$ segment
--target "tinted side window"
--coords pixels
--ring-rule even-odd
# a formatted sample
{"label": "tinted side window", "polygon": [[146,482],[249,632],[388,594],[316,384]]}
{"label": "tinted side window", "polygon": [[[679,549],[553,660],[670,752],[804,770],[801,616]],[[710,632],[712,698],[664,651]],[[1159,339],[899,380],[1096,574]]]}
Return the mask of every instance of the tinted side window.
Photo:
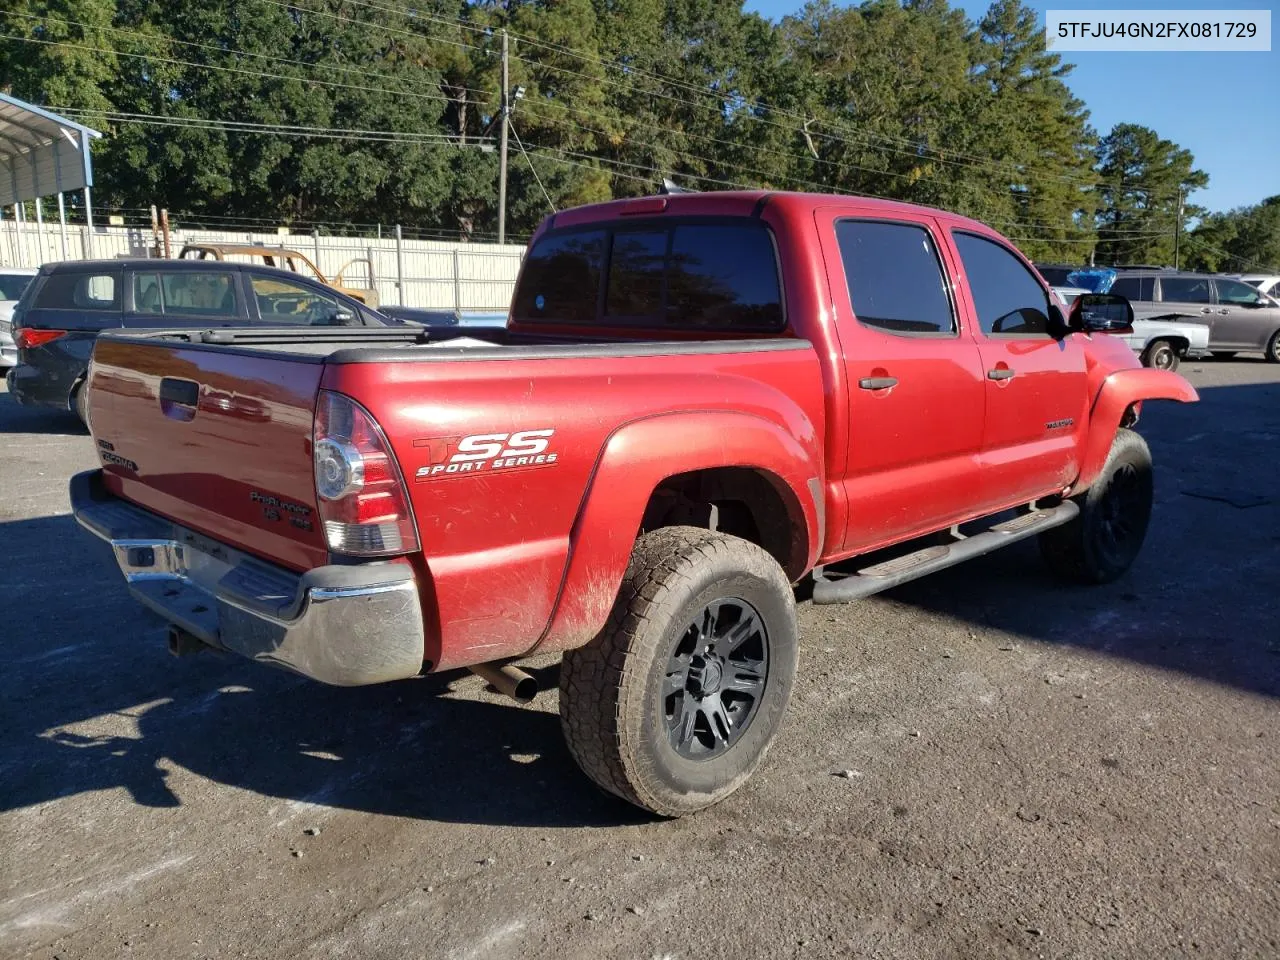
{"label": "tinted side window", "polygon": [[1185,278],[1167,277],[1160,280],[1161,293],[1161,300],[1165,302],[1183,302],[1208,304],[1210,300],[1209,285],[1207,278]]}
{"label": "tinted side window", "polygon": [[1117,278],[1113,283],[1109,292],[1126,298],[1131,301],[1152,301],[1154,297],[1154,280],[1150,277],[1139,277],[1123,276]]}
{"label": "tinted side window", "polygon": [[519,319],[565,323],[592,323],[596,317],[599,286],[606,236],[602,229],[542,237],[527,255],[513,302],[513,315]]}
{"label": "tinted side window", "polygon": [[40,290],[34,304],[34,308],[91,311],[120,311],[120,287],[118,274],[73,273],[63,272],[49,276]]}
{"label": "tinted side window", "polygon": [[1017,257],[998,243],[975,235],[956,232],[954,236],[962,261],[982,331],[990,335],[1047,335],[1049,299],[1045,290]]}
{"label": "tinted side window", "polygon": [[836,234],[855,318],[864,325],[897,334],[954,332],[955,323],[936,249],[928,231],[920,226],[885,222],[844,220],[836,223]]}
{"label": "tinted side window", "polygon": [[955,233],[955,240],[978,314],[978,324],[984,333],[1002,337],[1013,335],[1048,335],[1048,295],[1030,272],[1016,256],[994,241],[968,233]]}
{"label": "tinted side window", "polygon": [[776,254],[770,234],[763,226],[709,225],[687,224],[676,226],[673,232],[667,275],[667,317],[669,325],[750,330],[777,330],[784,325],[784,315]]}
{"label": "tinted side window", "polygon": [[1256,304],[1259,300],[1259,291],[1245,283],[1233,280],[1217,279],[1215,283],[1217,290],[1217,298],[1220,303],[1239,304]]}

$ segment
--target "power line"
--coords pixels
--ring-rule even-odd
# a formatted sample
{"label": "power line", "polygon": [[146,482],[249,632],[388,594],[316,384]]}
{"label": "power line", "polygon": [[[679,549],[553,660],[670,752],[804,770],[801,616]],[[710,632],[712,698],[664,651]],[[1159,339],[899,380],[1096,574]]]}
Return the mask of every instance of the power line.
{"label": "power line", "polygon": [[[565,53],[583,61],[616,68],[628,76],[643,76],[717,99],[724,106],[740,108],[750,106],[801,121],[806,126],[818,118],[808,117],[744,97],[734,98],[663,75],[577,52],[567,47],[546,42],[510,31],[510,36],[533,46]],[[926,147],[918,142],[860,130],[849,130],[853,136],[907,144],[912,150],[876,146],[871,143],[854,143],[845,138],[819,132],[810,134],[850,146],[904,155],[916,160],[928,160],[962,166],[993,167],[1007,172],[1016,171],[1025,178],[1026,172],[1011,161],[1002,161],[951,151],[952,156],[968,158],[966,163],[945,156],[949,152]],[[492,28],[482,27],[457,18],[448,18],[395,6],[372,3],[367,0],[349,0],[354,6],[402,15],[409,20],[428,21],[453,26],[492,36]],[[530,61],[517,55],[516,59],[528,66],[534,66],[597,82],[603,82],[636,92],[624,82],[606,77],[597,77],[538,61]],[[702,110],[714,109],[723,116],[723,111],[710,105],[652,91],[642,91],[644,95],[653,96]],[[1094,180],[1045,174],[1030,179],[1040,181],[1051,179],[1093,188]],[[803,131],[748,112],[744,115],[747,119],[777,127],[794,135]],[[377,24],[337,17],[348,22],[369,28],[419,37],[418,35]],[[296,7],[325,16],[337,16],[307,7]],[[454,43],[435,34],[427,34],[428,38]],[[921,157],[921,149],[933,153],[935,157]],[[264,0],[274,5],[285,7],[279,0]],[[492,52],[472,45],[460,44],[487,53]],[[879,171],[888,175],[909,176],[888,171]],[[837,126],[834,120],[828,125]]]}
{"label": "power line", "polygon": [[514,137],[537,183],[543,194],[552,213],[556,213],[557,209],[545,187],[517,132],[515,126],[508,115],[504,121],[509,125],[510,131]]}
{"label": "power line", "polygon": [[151,54],[134,53],[108,48],[57,40],[48,40],[9,34],[0,34],[0,39],[12,39],[24,42],[55,46],[62,46],[118,56],[207,70],[268,79],[274,79],[372,93],[377,93],[450,103],[455,102],[442,94],[434,95],[323,80],[294,75],[277,74],[238,68],[199,63],[194,61],[162,57]]}
{"label": "power line", "polygon": [[56,111],[70,115],[99,116],[111,122],[215,130],[254,134],[394,143],[445,144],[462,147],[492,148],[492,140],[488,138],[477,138],[463,142],[457,137],[445,134],[404,132],[388,130],[347,130],[340,128],[297,126],[174,116],[155,116],[146,114],[91,111],[72,108],[54,108]]}

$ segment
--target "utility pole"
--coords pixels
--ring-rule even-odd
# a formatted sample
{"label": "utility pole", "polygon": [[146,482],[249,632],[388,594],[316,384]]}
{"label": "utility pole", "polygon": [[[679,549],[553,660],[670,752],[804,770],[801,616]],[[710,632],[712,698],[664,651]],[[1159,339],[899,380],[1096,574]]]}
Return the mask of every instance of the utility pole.
{"label": "utility pole", "polygon": [[500,113],[500,163],[499,188],[498,243],[505,244],[505,230],[507,183],[508,145],[509,81],[508,32],[503,28],[502,33],[501,90]]}
{"label": "utility pole", "polygon": [[1184,206],[1183,201],[1183,190],[1180,185],[1178,192],[1178,199],[1175,229],[1175,246],[1174,269],[1178,270],[1180,266],[1180,242],[1181,224],[1183,217]]}

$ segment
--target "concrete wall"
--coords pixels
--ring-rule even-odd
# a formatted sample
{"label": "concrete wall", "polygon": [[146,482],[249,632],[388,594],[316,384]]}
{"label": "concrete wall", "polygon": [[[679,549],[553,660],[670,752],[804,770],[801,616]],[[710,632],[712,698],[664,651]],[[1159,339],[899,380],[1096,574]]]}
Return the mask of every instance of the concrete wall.
{"label": "concrete wall", "polygon": [[[171,233],[171,251],[175,257],[186,242],[248,243],[293,248],[307,255],[330,280],[353,258],[367,258],[372,261],[373,277],[381,303],[418,307],[484,311],[507,311],[524,250],[523,245],[506,245],[384,238],[353,238],[179,229]],[[37,267],[47,262],[71,259],[101,259],[154,256],[152,231],[126,227],[98,227],[90,231],[82,226],[61,227],[57,222],[40,225],[6,218],[0,225],[0,266]],[[357,262],[345,271],[343,282],[356,287],[370,286],[369,264]]]}

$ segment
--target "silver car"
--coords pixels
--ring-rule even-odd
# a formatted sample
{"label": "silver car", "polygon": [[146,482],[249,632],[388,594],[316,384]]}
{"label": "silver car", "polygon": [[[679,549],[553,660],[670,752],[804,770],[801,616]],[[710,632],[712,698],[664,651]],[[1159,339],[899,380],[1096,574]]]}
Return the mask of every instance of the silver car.
{"label": "silver car", "polygon": [[1137,316],[1176,313],[1207,326],[1209,330],[1209,350],[1218,356],[1229,356],[1239,352],[1262,352],[1268,361],[1280,364],[1280,304],[1243,281],[1226,277],[1168,270],[1126,270],[1117,277],[1108,292],[1127,297],[1133,305]]}
{"label": "silver car", "polygon": [[0,369],[17,365],[17,351],[12,332],[12,315],[17,302],[37,271],[33,269],[10,267],[0,267]]}
{"label": "silver car", "polygon": [[[1125,341],[1139,356],[1144,366],[1160,369],[1176,370],[1182,359],[1208,352],[1209,330],[1206,324],[1179,319],[1179,315],[1157,312],[1144,315],[1135,305],[1135,316],[1130,334],[1114,334]],[[1078,296],[1092,292],[1084,288],[1053,286],[1053,290],[1068,308]]]}

